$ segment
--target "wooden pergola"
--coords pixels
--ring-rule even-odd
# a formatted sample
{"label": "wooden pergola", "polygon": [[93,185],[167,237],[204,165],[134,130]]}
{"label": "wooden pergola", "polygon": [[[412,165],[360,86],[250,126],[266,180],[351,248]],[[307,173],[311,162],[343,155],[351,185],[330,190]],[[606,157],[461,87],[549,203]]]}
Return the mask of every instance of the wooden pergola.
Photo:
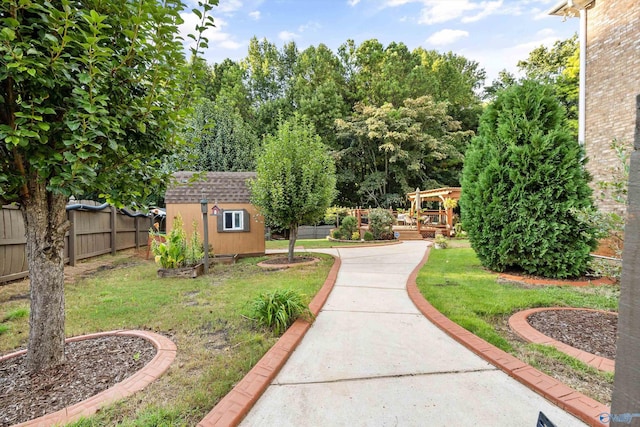
{"label": "wooden pergola", "polygon": [[411,203],[411,211],[415,214],[418,232],[420,232],[421,226],[421,222],[422,206],[424,202],[434,201],[439,203],[439,210],[432,213],[439,217],[446,215],[446,228],[448,236],[453,226],[453,208],[450,206],[445,207],[447,198],[459,202],[461,191],[461,187],[446,187],[428,190],[421,190],[418,188],[413,192],[407,193],[407,197]]}

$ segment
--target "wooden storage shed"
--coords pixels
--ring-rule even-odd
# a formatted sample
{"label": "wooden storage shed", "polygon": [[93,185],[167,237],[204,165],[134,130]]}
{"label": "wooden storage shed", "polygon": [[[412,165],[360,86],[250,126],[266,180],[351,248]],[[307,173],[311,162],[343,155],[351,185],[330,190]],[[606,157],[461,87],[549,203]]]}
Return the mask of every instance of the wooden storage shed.
{"label": "wooden storage shed", "polygon": [[[193,220],[197,221],[199,234],[203,237],[203,217],[200,200],[204,199],[208,200],[208,211],[207,215],[209,232],[208,240],[216,255],[256,256],[265,254],[265,229],[263,217],[259,214],[257,208],[250,203],[250,189],[247,181],[256,178],[256,172],[176,172],[174,181],[167,190],[165,197],[167,220],[167,231],[171,231],[175,216],[181,214],[187,235],[191,235]],[[215,204],[220,210],[219,216],[211,216]],[[199,175],[197,180],[192,179]]]}

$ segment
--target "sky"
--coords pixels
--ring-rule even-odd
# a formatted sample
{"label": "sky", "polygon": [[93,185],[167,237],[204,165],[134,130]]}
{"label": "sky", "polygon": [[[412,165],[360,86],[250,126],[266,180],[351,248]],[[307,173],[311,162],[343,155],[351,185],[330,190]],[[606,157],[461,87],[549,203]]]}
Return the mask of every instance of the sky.
{"label": "sky", "polygon": [[[579,19],[549,16],[548,12],[559,0],[219,0],[219,5],[211,11],[216,27],[207,31],[210,47],[203,53],[209,64],[218,63],[225,59],[240,60],[246,57],[249,40],[255,35],[259,40],[264,38],[281,48],[284,43],[294,40],[300,51],[312,45],[324,44],[334,51],[349,39],[353,39],[358,45],[367,39],[376,39],[385,46],[392,42],[402,42],[411,50],[419,47],[445,52],[451,51],[477,62],[487,73],[487,86],[503,68],[517,75],[517,62],[527,58],[530,51],[541,45],[552,46],[555,41],[568,38],[579,30]],[[194,28],[197,19],[192,13],[185,13],[182,31]]]}

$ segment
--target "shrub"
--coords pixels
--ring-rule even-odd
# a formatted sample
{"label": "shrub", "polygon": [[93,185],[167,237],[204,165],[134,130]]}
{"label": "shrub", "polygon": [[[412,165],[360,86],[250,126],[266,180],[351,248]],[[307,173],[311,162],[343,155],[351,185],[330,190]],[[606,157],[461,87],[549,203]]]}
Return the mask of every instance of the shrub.
{"label": "shrub", "polygon": [[152,250],[155,256],[156,262],[166,269],[173,268],[189,267],[198,264],[202,259],[204,255],[203,246],[197,231],[197,224],[194,220],[193,226],[194,230],[191,237],[190,241],[187,241],[186,233],[183,228],[183,220],[179,213],[175,218],[172,230],[167,234],[165,243],[154,240],[152,244]]}
{"label": "shrub", "polygon": [[[347,239],[351,239],[355,232],[357,232],[357,219],[352,216],[348,216],[343,219],[340,229],[343,237]],[[358,238],[359,240],[359,235]]]}
{"label": "shrub", "polygon": [[277,290],[272,292],[259,295],[253,302],[253,314],[255,319],[262,325],[272,329],[278,335],[282,333],[297,319],[301,317],[306,317],[311,320],[313,315],[305,304],[301,295],[293,290]]}
{"label": "shrub", "polygon": [[369,232],[371,231],[366,231],[364,234],[363,239],[366,241],[373,241],[374,239],[373,233]]}
{"label": "shrub", "polygon": [[442,249],[446,249],[448,245],[448,240],[441,234],[437,234],[435,237],[434,242],[437,246],[435,246]]}
{"label": "shrub", "polygon": [[342,231],[339,229],[337,229],[333,231],[332,236],[333,238],[338,240],[342,239]]}
{"label": "shrub", "polygon": [[349,208],[333,206],[328,208],[325,213],[323,220],[324,223],[329,225],[334,224],[338,227],[344,218],[349,215],[350,210]]}
{"label": "shrub", "polygon": [[482,115],[478,134],[467,151],[463,172],[461,205],[463,224],[471,243],[483,265],[495,271],[518,268],[529,274],[560,278],[583,275],[586,271],[590,252],[595,246],[594,229],[573,213],[573,209],[592,208],[591,190],[588,185],[589,176],[584,167],[585,157],[583,149],[567,130],[564,111],[549,88],[533,81],[526,81],[502,91]]}
{"label": "shrub", "polygon": [[391,212],[385,209],[377,208],[369,211],[369,228],[376,240],[386,240],[393,239],[392,227],[394,222],[394,218]]}
{"label": "shrub", "polygon": [[358,231],[354,231],[351,236],[351,240],[360,240],[360,232]]}

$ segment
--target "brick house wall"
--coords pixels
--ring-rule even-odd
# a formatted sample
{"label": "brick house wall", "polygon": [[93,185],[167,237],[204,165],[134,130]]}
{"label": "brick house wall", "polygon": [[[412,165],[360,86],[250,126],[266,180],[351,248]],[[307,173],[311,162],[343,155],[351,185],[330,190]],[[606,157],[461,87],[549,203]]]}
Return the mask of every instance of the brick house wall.
{"label": "brick house wall", "polygon": [[[614,151],[610,149],[611,142],[615,139],[631,147],[633,143],[635,124],[635,98],[640,92],[640,0],[596,0],[587,11],[586,93],[585,130],[585,146],[589,160],[587,167],[593,178],[592,185],[597,196],[597,183],[603,181],[611,181],[612,169],[621,164]],[[599,202],[601,210],[623,212],[625,207],[608,200]]]}

